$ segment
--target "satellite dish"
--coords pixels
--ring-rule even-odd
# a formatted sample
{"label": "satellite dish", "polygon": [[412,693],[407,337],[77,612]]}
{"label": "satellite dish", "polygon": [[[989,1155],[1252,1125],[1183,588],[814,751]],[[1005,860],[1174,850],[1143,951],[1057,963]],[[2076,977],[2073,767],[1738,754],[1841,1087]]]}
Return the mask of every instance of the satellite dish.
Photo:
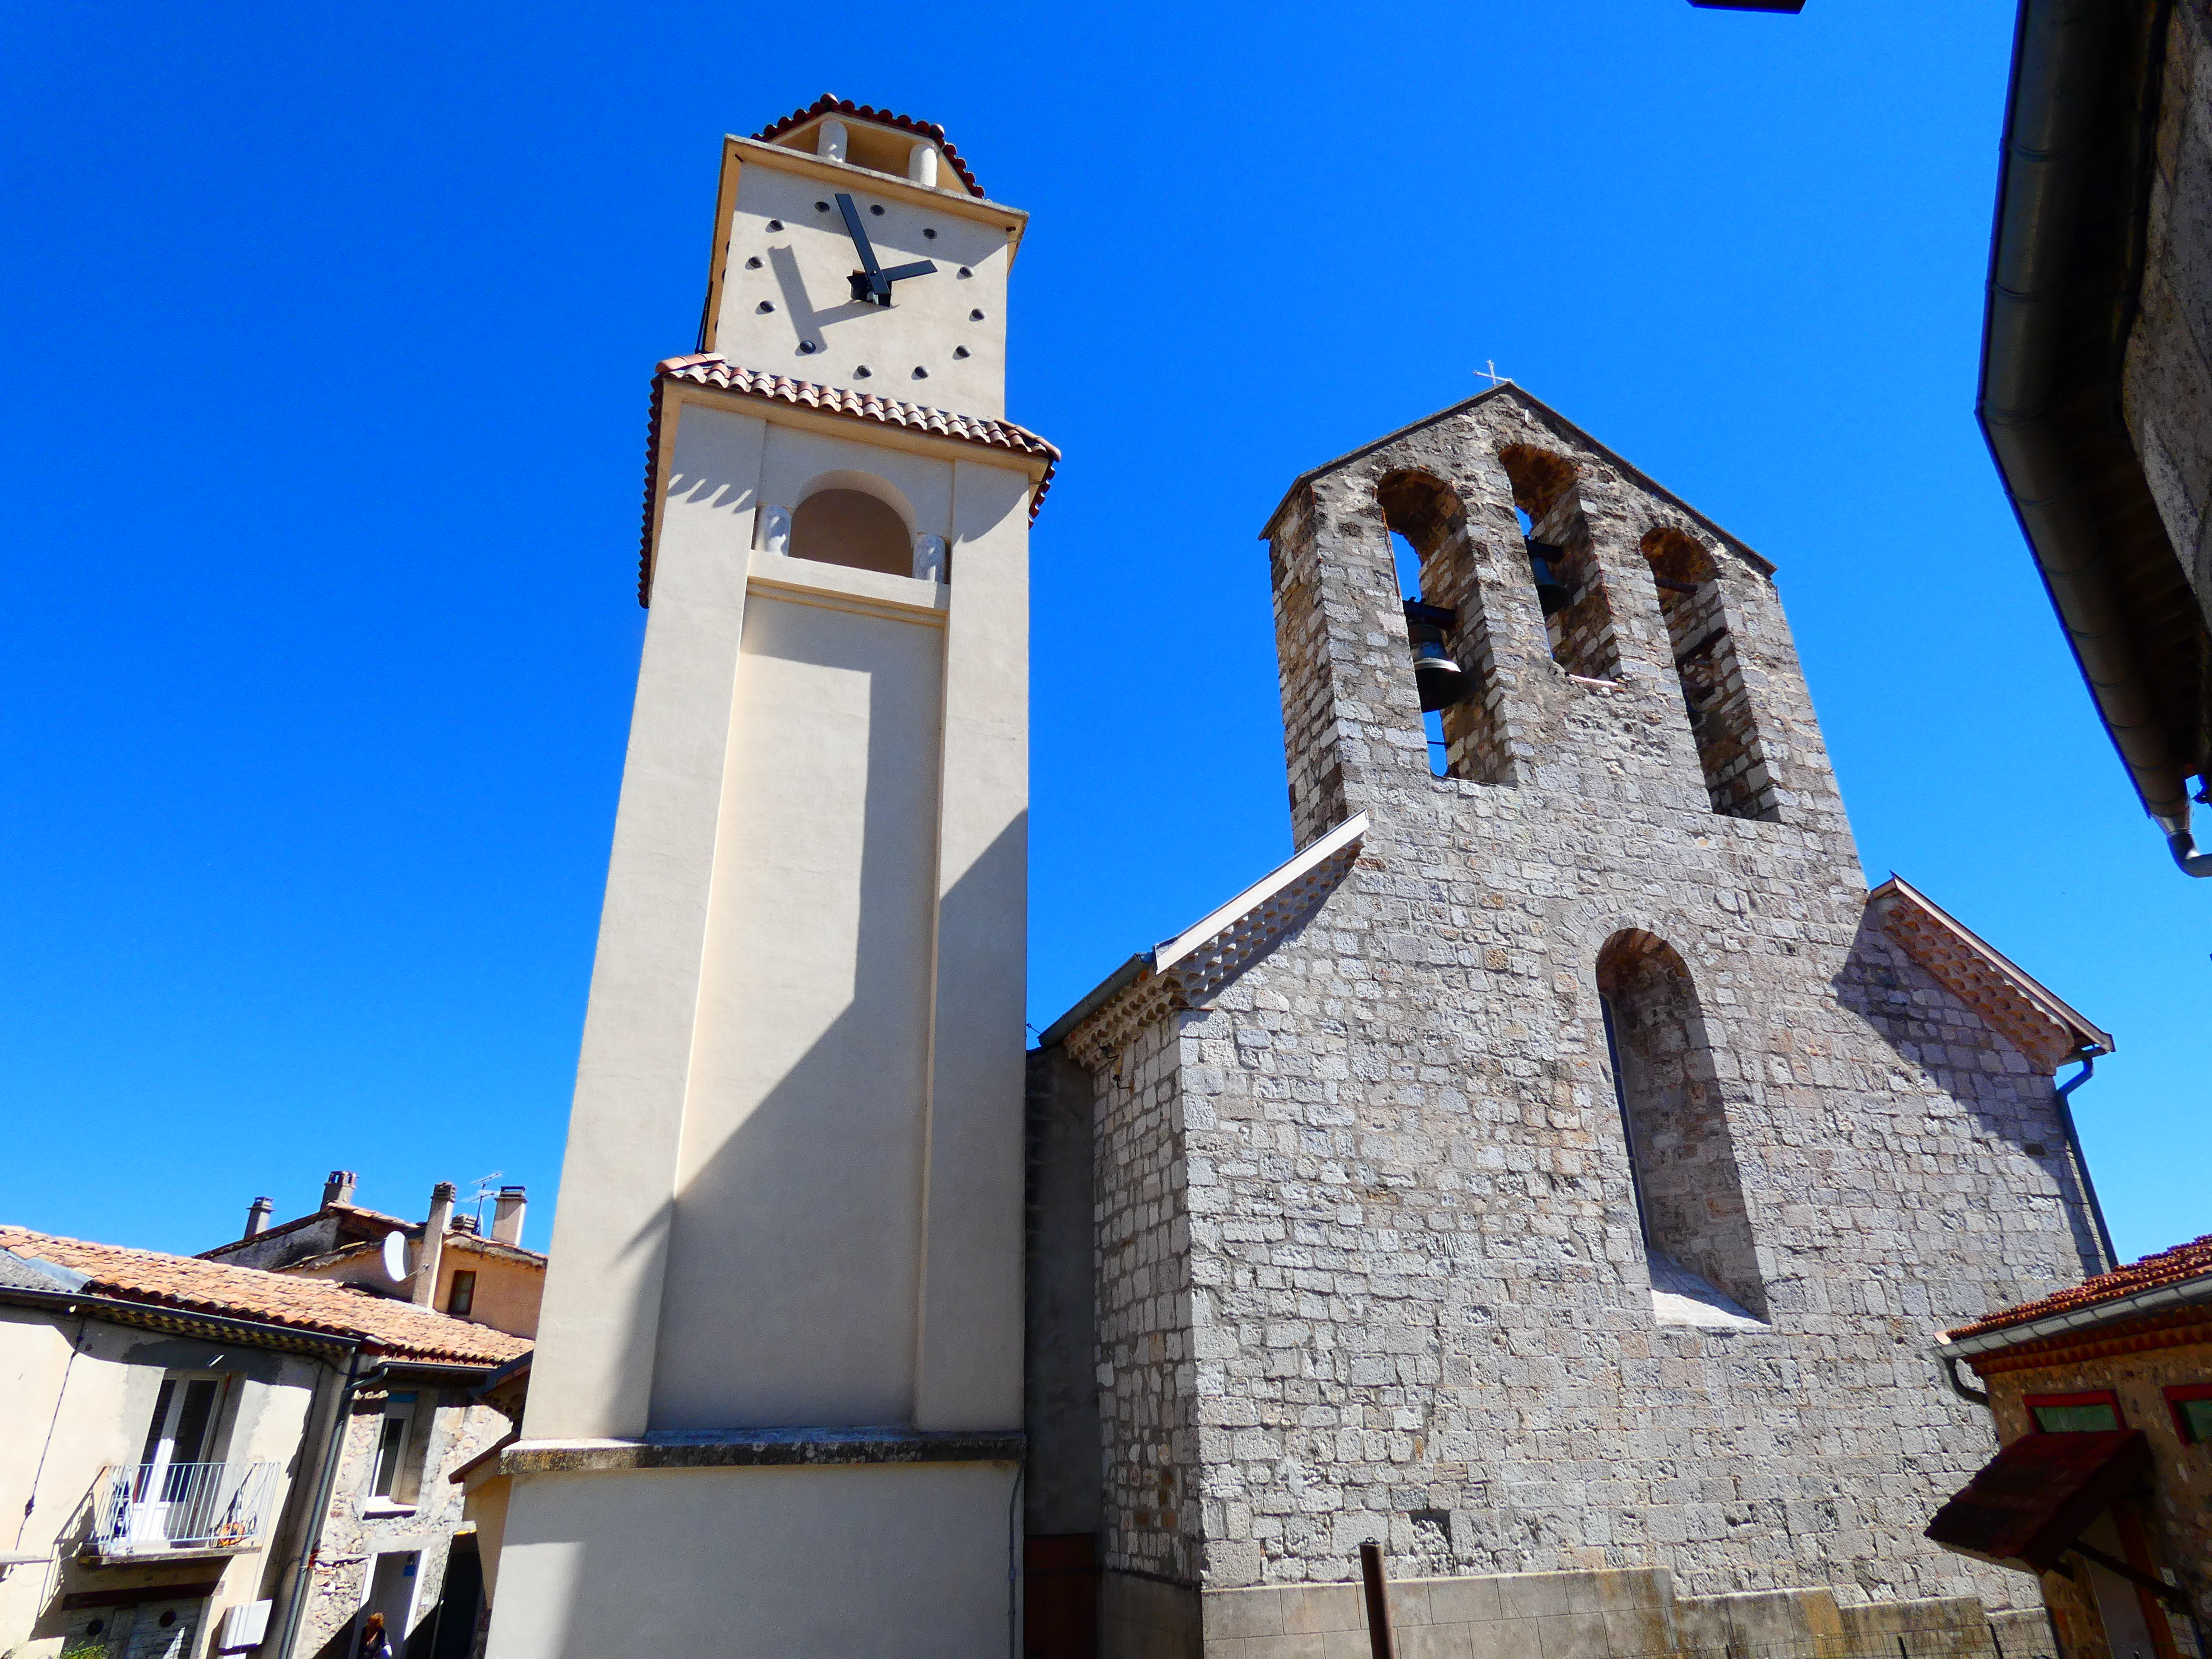
{"label": "satellite dish", "polygon": [[396,1230],[387,1233],[381,1248],[383,1269],[388,1279],[395,1282],[404,1281],[410,1276],[406,1261],[406,1241],[404,1233]]}

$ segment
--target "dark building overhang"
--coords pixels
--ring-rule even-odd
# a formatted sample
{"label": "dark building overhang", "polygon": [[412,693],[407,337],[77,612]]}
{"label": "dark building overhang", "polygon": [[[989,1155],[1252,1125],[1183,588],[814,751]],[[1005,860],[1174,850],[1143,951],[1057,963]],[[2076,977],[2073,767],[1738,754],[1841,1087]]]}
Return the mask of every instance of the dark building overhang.
{"label": "dark building overhang", "polygon": [[[2121,410],[2124,360],[2142,286],[2170,0],[2022,0],[2017,24],[1993,234],[1977,415],[2090,694],[2145,807],[2168,836],[2178,860],[2190,857],[2188,780],[2208,765],[2205,696],[2208,647],[2204,614],[2175,554]],[[2191,872],[2212,873],[2212,859]]]}

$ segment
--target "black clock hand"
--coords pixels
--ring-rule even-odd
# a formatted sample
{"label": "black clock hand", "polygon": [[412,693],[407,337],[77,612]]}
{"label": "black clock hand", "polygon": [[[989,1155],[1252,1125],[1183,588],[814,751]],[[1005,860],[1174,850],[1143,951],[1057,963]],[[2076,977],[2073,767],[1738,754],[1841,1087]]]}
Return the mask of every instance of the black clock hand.
{"label": "black clock hand", "polygon": [[835,198],[849,234],[866,272],[872,277],[880,274],[878,263],[852,198],[848,194],[839,192]]}
{"label": "black clock hand", "polygon": [[915,261],[885,270],[881,267],[862,222],[856,206],[849,194],[840,192],[834,198],[865,269],[849,278],[854,300],[889,307],[891,301],[891,287],[895,282],[935,272],[936,266],[929,260]]}
{"label": "black clock hand", "polygon": [[841,191],[834,197],[864,268],[848,278],[853,300],[889,305],[890,295],[890,284],[884,276],[852,197]]}

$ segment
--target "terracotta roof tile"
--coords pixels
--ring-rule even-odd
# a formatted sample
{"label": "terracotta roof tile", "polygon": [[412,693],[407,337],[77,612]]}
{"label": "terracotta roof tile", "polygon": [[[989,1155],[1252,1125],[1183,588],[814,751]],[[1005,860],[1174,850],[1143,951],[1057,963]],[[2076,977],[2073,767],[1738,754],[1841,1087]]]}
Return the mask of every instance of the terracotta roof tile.
{"label": "terracotta roof tile", "polygon": [[670,358],[657,365],[648,427],[644,526],[640,562],[639,602],[648,605],[653,556],[654,507],[659,445],[660,384],[677,380],[1003,450],[1046,462],[1044,472],[1031,496],[1030,517],[1033,522],[1052,483],[1061,452],[1041,436],[1013,423],[908,403],[900,400],[742,368],[711,352]]}
{"label": "terracotta roof tile", "polygon": [[2212,1275],[2212,1234],[2142,1259],[2048,1296],[1997,1312],[1946,1333],[1951,1340],[2088,1308],[2157,1289]]}
{"label": "terracotta roof tile", "polygon": [[0,1226],[0,1248],[54,1262],[89,1275],[83,1292],[160,1307],[263,1322],[313,1334],[357,1339],[386,1355],[449,1363],[499,1364],[532,1349],[530,1340],[395,1300],[368,1296],[331,1282]]}
{"label": "terracotta roof tile", "polygon": [[760,142],[773,142],[786,132],[817,117],[834,113],[848,115],[927,138],[936,144],[972,195],[983,198],[985,192],[954,146],[946,141],[943,127],[890,112],[854,103],[825,92],[812,104],[790,113],[751,136]]}

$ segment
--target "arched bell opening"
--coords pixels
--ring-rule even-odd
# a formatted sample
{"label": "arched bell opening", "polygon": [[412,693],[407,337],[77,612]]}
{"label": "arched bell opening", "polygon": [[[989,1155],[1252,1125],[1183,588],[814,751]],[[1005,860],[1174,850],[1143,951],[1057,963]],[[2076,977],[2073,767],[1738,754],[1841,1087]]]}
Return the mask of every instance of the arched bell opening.
{"label": "arched bell opening", "polygon": [[793,557],[903,576],[915,573],[915,542],[909,515],[893,501],[889,486],[862,475],[835,473],[814,480],[802,496],[791,519],[789,552]]}
{"label": "arched bell opening", "polygon": [[1595,969],[1609,1067],[1629,1162],[1632,1193],[1656,1293],[1681,1299],[1683,1322],[1705,1322],[1705,1312],[1765,1320],[1766,1304],[1726,1107],[1693,980],[1680,952],[1654,934],[1632,928],[1615,934],[1601,950]]}
{"label": "arched bell opening", "polygon": [[1492,781],[1498,776],[1505,755],[1497,728],[1489,644],[1462,501],[1449,484],[1428,473],[1411,470],[1390,472],[1378,482],[1375,492],[1391,538],[1407,641],[1408,662],[1421,708],[1431,774]]}
{"label": "arched bell opening", "polygon": [[1578,495],[1577,468],[1563,456],[1528,445],[1514,443],[1498,452],[1522,523],[1525,556],[1554,661],[1571,673],[1591,678],[1613,678],[1619,665],[1610,599]]}
{"label": "arched bell opening", "polygon": [[1659,527],[1646,534],[1638,545],[1650,567],[1681,690],[1683,703],[1713,811],[1723,815],[1770,821],[1778,818],[1777,797],[1728,619],[1717,567],[1710,550],[1677,527]]}

